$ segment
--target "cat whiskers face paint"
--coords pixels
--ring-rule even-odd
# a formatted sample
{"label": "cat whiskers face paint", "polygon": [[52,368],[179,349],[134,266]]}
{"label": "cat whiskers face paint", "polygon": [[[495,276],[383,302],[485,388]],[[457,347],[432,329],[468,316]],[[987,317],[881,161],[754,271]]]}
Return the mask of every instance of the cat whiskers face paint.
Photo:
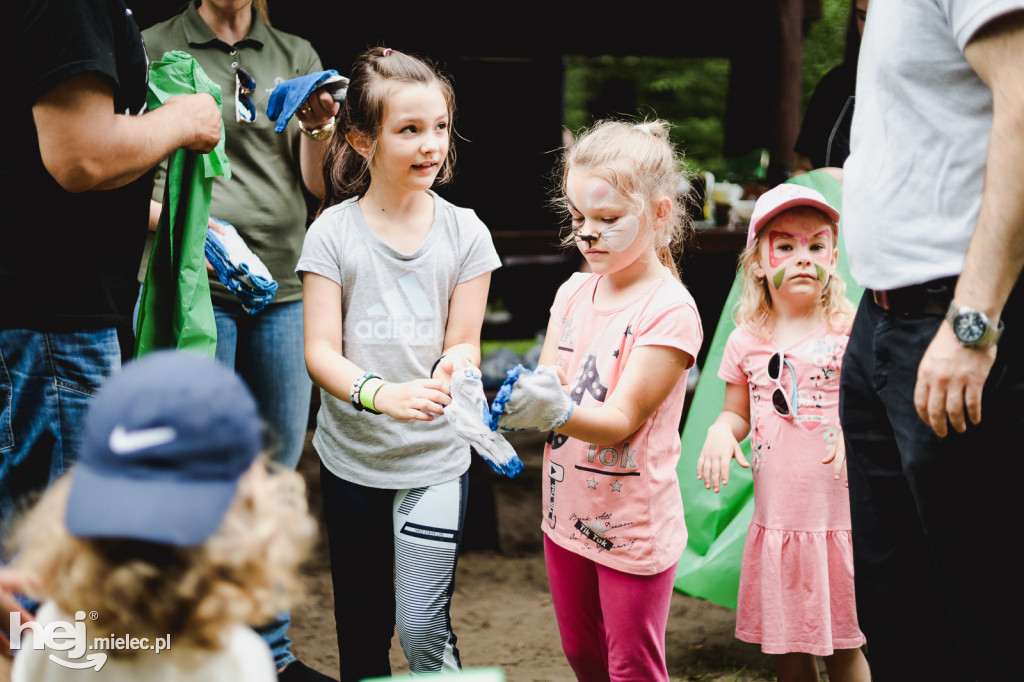
{"label": "cat whiskers face paint", "polygon": [[603,240],[610,250],[616,252],[622,252],[626,250],[633,244],[639,231],[639,222],[636,216],[631,214],[623,217],[600,232],[596,235],[577,235],[577,239],[589,242],[592,241]]}
{"label": "cat whiskers face paint", "polygon": [[[606,220],[615,216],[615,208],[621,197],[616,189],[606,181],[597,177],[591,177],[584,183],[582,202],[579,201],[574,189],[575,182],[567,182],[567,196],[572,207],[577,213],[600,216],[604,212]],[[637,237],[640,225],[637,215],[630,213],[616,217],[615,223],[604,223],[608,226],[595,234],[582,234],[578,228],[573,228],[574,238],[591,246],[600,240],[613,252],[624,252],[631,246]]]}

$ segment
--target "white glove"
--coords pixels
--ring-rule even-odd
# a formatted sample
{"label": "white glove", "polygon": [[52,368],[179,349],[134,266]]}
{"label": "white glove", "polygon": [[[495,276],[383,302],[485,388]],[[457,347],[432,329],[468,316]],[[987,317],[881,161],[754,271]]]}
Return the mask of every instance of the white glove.
{"label": "white glove", "polygon": [[514,449],[503,436],[490,429],[490,409],[487,403],[482,381],[471,368],[467,367],[453,372],[450,390],[452,401],[444,410],[449,423],[459,436],[466,440],[489,465],[496,471],[512,478],[522,471],[523,466]]}
{"label": "white glove", "polygon": [[531,429],[550,431],[562,426],[571,416],[575,404],[564,390],[555,367],[541,365],[533,372],[519,365],[510,370],[491,407],[491,428],[495,430],[512,431]]}

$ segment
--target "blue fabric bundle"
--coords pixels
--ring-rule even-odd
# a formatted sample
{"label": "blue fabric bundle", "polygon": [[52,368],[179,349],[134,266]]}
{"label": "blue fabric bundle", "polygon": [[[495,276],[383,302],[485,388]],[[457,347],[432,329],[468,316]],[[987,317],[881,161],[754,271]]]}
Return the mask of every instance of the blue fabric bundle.
{"label": "blue fabric bundle", "polygon": [[219,234],[210,229],[207,230],[205,253],[221,282],[238,297],[243,308],[250,315],[258,312],[274,299],[278,285],[265,265],[245,244],[233,226],[226,222],[212,218],[224,227],[224,234]]}
{"label": "blue fabric bundle", "polygon": [[275,132],[281,133],[285,129],[288,122],[312,93],[320,87],[326,87],[336,101],[344,102],[349,79],[339,75],[335,69],[317,72],[284,81],[276,85],[268,100],[267,113],[269,120],[276,121]]}

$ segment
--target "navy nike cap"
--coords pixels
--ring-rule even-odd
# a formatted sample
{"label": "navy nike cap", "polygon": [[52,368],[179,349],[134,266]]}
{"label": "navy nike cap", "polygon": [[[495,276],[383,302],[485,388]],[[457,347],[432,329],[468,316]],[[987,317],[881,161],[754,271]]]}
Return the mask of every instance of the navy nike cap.
{"label": "navy nike cap", "polygon": [[87,409],[79,458],[73,469],[65,524],[72,535],[81,538],[123,538],[180,546],[196,546],[210,537],[219,526],[236,493],[239,478],[249,468],[261,450],[261,422],[254,398],[238,376],[222,364],[197,354],[177,351],[158,351],[130,363],[107,380]]}

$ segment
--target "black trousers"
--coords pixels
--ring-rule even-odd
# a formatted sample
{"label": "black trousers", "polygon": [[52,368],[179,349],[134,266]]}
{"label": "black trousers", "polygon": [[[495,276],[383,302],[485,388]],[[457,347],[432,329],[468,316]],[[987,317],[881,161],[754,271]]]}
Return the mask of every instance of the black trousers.
{"label": "black trousers", "polygon": [[466,508],[468,473],[447,483],[406,490],[368,488],[336,477],[321,463],[321,486],[332,573],[341,682],[353,682],[371,677],[390,677],[389,651],[396,627],[412,673],[455,672],[462,668],[450,617],[450,607]]}
{"label": "black trousers", "polygon": [[918,680],[1001,680],[1018,678],[1022,594],[1018,544],[1024,422],[1024,290],[1019,281],[1004,312],[1005,331],[982,398],[982,423],[941,439],[918,417],[912,400],[919,362],[943,320],[938,317],[900,317],[880,309],[867,294],[861,302],[842,367],[840,408],[847,449],[859,622],[867,638],[868,656],[875,682]]}

